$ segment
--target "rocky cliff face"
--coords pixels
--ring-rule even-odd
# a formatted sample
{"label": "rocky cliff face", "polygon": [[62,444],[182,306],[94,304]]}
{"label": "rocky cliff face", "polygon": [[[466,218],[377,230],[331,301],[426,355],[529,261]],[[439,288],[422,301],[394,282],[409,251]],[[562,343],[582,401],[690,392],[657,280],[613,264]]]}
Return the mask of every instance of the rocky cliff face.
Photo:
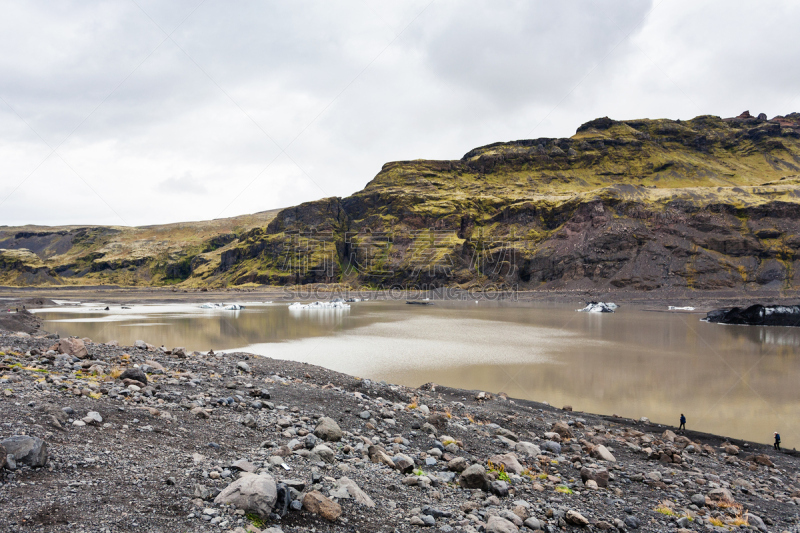
{"label": "rocky cliff face", "polygon": [[[532,289],[655,289],[798,288],[800,233],[800,113],[769,119],[746,114],[728,120],[705,115],[689,121],[599,119],[583,124],[571,139],[537,139],[494,144],[472,150],[457,161],[409,161],[388,163],[363,190],[347,198],[329,198],[282,210],[266,225],[255,225],[225,236],[212,257],[204,257],[205,241],[171,251],[168,238],[162,243],[175,266],[162,268],[171,275],[152,276],[147,282],[179,281],[187,285],[345,283],[370,286],[423,285],[428,287],[486,285]],[[90,273],[139,272],[146,264],[107,262],[105,251],[115,239],[82,255],[73,253],[75,267],[58,261],[79,247],[81,239],[71,234],[51,239],[38,234],[13,239],[41,243],[34,253],[53,280],[92,278]],[[68,253],[63,251],[65,239],[72,239]],[[18,265],[5,271],[20,272]]]}

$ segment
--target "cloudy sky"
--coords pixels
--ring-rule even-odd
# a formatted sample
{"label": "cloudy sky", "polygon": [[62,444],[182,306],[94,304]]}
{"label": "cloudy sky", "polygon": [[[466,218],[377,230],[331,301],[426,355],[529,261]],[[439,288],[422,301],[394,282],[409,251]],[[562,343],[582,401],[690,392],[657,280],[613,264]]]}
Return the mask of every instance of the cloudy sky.
{"label": "cloudy sky", "polygon": [[790,21],[800,20],[800,2],[749,2],[689,0],[629,0],[594,2],[413,0],[392,3],[369,0],[346,2],[225,2],[218,0],[64,2],[4,2],[0,24],[0,225],[112,224],[138,225],[225,217],[291,205],[328,196],[345,196],[362,188],[387,161],[410,159],[457,159],[473,147],[504,140],[572,135],[579,124],[602,115],[614,118],[689,118],[701,114],[733,116],[747,109],[772,116],[800,110],[800,53]]}

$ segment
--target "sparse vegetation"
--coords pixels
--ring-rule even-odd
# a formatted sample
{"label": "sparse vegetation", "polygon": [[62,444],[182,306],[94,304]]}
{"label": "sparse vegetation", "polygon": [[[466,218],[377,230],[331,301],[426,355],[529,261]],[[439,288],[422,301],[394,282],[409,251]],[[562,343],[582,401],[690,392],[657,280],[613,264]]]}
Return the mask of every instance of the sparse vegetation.
{"label": "sparse vegetation", "polygon": [[[669,225],[692,245],[680,250],[684,263],[667,283],[698,289],[740,286],[754,281],[764,257],[780,263],[786,288],[791,288],[795,246],[786,239],[799,230],[789,226],[758,240],[749,225],[774,204],[798,209],[796,161],[800,160],[800,125],[794,117],[787,124],[744,122],[704,116],[686,121],[657,120],[593,121],[583,125],[570,139],[541,139],[494,144],[470,150],[461,160],[389,162],[361,191],[346,199],[331,198],[305,203],[283,213],[268,212],[222,220],[133,228],[114,227],[6,228],[0,231],[0,283],[8,285],[44,285],[49,284],[206,287],[343,283],[373,287],[399,282],[420,281],[420,266],[440,284],[500,283],[546,284],[561,275],[528,268],[538,259],[566,254],[561,245],[571,221],[596,219],[595,228],[628,221],[637,228],[617,235],[632,251],[653,240],[651,233]],[[718,264],[719,275],[709,280],[702,278],[707,260]],[[41,244],[24,243],[15,236],[34,232]],[[726,255],[726,243],[713,235],[728,235],[734,254]],[[587,239],[587,252],[604,246]],[[347,268],[370,256],[357,270]],[[697,234],[688,228],[708,228]],[[369,206],[363,213],[353,205]]]}
{"label": "sparse vegetation", "polygon": [[560,493],[567,494],[573,494],[573,492],[570,488],[565,485],[560,485],[556,486],[555,491]]}
{"label": "sparse vegetation", "polygon": [[488,470],[490,474],[495,474],[496,478],[503,481],[510,481],[510,478],[505,470],[505,465],[501,464],[495,464],[491,461],[488,461]]}

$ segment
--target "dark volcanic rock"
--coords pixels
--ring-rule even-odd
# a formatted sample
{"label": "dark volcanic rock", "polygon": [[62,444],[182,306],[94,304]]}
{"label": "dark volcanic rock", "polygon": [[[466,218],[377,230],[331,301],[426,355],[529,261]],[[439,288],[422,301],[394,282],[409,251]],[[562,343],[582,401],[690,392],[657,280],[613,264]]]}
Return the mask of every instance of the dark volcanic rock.
{"label": "dark volcanic rock", "polygon": [[23,464],[32,467],[42,467],[46,465],[48,460],[48,448],[46,442],[37,437],[32,437],[24,435],[15,435],[0,442],[0,446],[5,449],[7,454],[13,454],[17,465]]}
{"label": "dark volcanic rock", "polygon": [[140,369],[136,368],[126,369],[120,376],[119,379],[123,380],[128,379],[140,382],[146,385],[148,382],[146,374]]}
{"label": "dark volcanic rock", "polygon": [[759,304],[755,304],[744,309],[737,307],[726,309],[712,311],[707,314],[705,320],[714,323],[737,325],[793,326],[800,326],[800,306],[764,306]]}

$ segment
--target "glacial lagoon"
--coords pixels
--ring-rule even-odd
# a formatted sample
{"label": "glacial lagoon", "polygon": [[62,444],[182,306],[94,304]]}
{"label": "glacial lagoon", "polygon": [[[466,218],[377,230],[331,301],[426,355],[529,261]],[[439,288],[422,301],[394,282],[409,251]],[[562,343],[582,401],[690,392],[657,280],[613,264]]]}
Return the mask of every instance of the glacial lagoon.
{"label": "glacial lagoon", "polygon": [[547,402],[555,406],[571,405],[574,410],[638,418],[645,416],[657,423],[677,424],[681,412],[688,417],[688,428],[769,443],[774,430],[781,432],[785,447],[792,448],[800,437],[796,424],[800,401],[799,328],[728,326],[700,322],[704,314],[661,312],[623,305],[614,313],[578,313],[575,305],[496,301],[438,301],[428,306],[405,305],[405,301],[371,301],[352,303],[349,309],[290,310],[287,303],[244,302],[244,310],[201,309],[199,304],[134,305],[127,309],[98,302],[39,310],[48,331],[90,338],[96,342],[115,340],[127,346],[139,338],[158,346],[185,346],[187,350],[244,351],[276,358],[307,362],[365,378],[413,386],[430,382]]}

